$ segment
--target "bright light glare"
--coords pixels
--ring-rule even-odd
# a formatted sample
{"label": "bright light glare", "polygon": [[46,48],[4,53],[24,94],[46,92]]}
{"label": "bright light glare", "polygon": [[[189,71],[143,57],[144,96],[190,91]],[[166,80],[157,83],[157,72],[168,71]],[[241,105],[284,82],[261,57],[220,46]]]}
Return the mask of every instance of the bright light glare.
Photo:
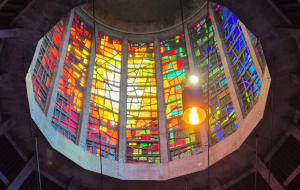
{"label": "bright light glare", "polygon": [[199,117],[197,113],[197,108],[196,107],[192,107],[191,110],[189,117],[190,123],[190,124],[195,125],[199,123]]}
{"label": "bright light glare", "polygon": [[196,125],[200,124],[205,121],[206,115],[206,114],[205,110],[199,107],[191,107],[184,111],[183,116],[183,120],[187,123],[191,125]]}
{"label": "bright light glare", "polygon": [[191,75],[190,78],[190,82],[194,84],[198,83],[199,81],[199,77],[195,75]]}

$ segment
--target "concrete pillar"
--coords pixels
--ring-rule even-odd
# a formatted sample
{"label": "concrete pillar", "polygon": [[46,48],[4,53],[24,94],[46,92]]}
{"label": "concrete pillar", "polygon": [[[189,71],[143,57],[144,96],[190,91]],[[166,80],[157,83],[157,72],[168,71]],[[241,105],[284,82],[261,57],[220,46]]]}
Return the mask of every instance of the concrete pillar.
{"label": "concrete pillar", "polygon": [[259,62],[260,59],[259,59],[257,54],[256,53],[255,48],[251,42],[251,41],[250,37],[249,32],[245,26],[244,24],[239,21],[240,26],[242,27],[243,33],[244,34],[247,45],[250,51],[250,53],[252,60],[254,66],[261,81],[263,78],[263,70],[261,70],[265,68],[261,68],[261,64]]}
{"label": "concrete pillar", "polygon": [[91,95],[91,91],[93,78],[95,62],[96,54],[97,38],[98,30],[96,29],[95,31],[93,43],[92,41],[92,46],[91,54],[89,62],[89,66],[87,76],[87,80],[86,85],[83,96],[83,106],[80,121],[81,121],[79,129],[77,132],[77,136],[76,143],[81,147],[85,149],[86,147],[86,135],[89,119],[90,103]]}
{"label": "concrete pillar", "polygon": [[119,132],[119,157],[119,161],[123,163],[125,163],[127,159],[127,139],[126,134],[127,114],[127,88],[128,68],[128,40],[124,38],[123,42],[122,59],[121,76],[120,103],[120,122],[119,127],[120,125]]}
{"label": "concrete pillar", "polygon": [[187,53],[189,66],[189,71],[192,75],[196,71],[195,68],[194,60],[193,56],[191,43],[190,38],[190,37],[187,25],[184,26],[184,31],[186,46]]}
{"label": "concrete pillar", "polygon": [[[207,123],[208,116],[205,121],[201,124],[199,128],[200,130],[200,136],[202,151],[207,151],[209,144],[208,139],[209,141],[208,134],[208,129],[209,131]],[[207,155],[206,156],[207,158]]]}
{"label": "concrete pillar", "polygon": [[65,31],[62,42],[62,47],[59,53],[59,61],[57,67],[57,71],[54,80],[53,84],[53,88],[50,88],[49,96],[48,101],[48,105],[46,108],[45,113],[49,122],[51,122],[54,111],[57,96],[58,92],[59,82],[62,76],[63,68],[66,54],[68,46],[70,36],[71,28],[73,20],[74,14],[74,9],[72,9],[72,10],[66,23],[67,23],[64,31]]}
{"label": "concrete pillar", "polygon": [[162,69],[161,58],[158,39],[154,39],[155,57],[155,65],[156,75],[157,93],[158,113],[159,128],[160,142],[160,147],[161,163],[167,163],[170,159],[170,153],[168,147],[168,133],[166,117],[164,92],[163,85]]}
{"label": "concrete pillar", "polygon": [[19,189],[24,182],[32,172],[34,170],[35,166],[35,160],[33,156],[27,163],[25,166],[20,172],[17,176],[8,187],[7,190],[15,190]]}
{"label": "concrete pillar", "polygon": [[253,165],[259,173],[262,176],[266,183],[268,183],[272,190],[284,190],[284,188],[282,186],[269,170],[263,162],[262,162],[258,157],[256,161],[253,161]]}
{"label": "concrete pillar", "polygon": [[7,186],[9,183],[9,181],[4,174],[0,171],[0,180]]}
{"label": "concrete pillar", "polygon": [[222,34],[220,30],[216,21],[216,17],[214,11],[210,7],[209,11],[210,17],[211,15],[211,20],[213,25],[215,38],[217,42],[218,47],[221,58],[221,62],[222,62],[224,68],[224,72],[227,80],[228,86],[230,93],[234,109],[237,116],[237,119],[239,123],[242,121],[244,116],[245,116],[245,112],[243,106],[242,101],[239,97],[239,92],[238,87],[236,83],[237,82],[233,80],[234,77],[233,70],[230,63],[230,59],[227,50],[226,52],[226,47],[222,37],[221,38]]}

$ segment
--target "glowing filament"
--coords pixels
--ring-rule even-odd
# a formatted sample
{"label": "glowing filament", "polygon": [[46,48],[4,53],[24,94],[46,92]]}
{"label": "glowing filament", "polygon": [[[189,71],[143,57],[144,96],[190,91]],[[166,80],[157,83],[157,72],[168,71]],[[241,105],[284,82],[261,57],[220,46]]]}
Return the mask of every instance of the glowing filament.
{"label": "glowing filament", "polygon": [[191,75],[190,78],[190,82],[193,84],[197,84],[199,81],[199,77],[195,75]]}
{"label": "glowing filament", "polygon": [[183,120],[187,123],[191,125],[197,125],[202,123],[202,121],[203,123],[206,117],[206,113],[205,110],[199,107],[191,107],[184,111],[183,116]]}
{"label": "glowing filament", "polygon": [[199,117],[197,112],[197,108],[196,107],[192,107],[191,110],[190,115],[189,113],[189,118],[190,124],[195,125],[199,123],[200,123]]}

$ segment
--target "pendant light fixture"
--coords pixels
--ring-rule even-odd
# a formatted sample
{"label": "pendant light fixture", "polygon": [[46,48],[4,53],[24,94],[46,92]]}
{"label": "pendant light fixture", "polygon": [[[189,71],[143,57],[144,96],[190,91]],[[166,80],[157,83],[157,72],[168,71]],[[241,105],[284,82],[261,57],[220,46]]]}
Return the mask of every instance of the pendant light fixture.
{"label": "pendant light fixture", "polygon": [[[193,74],[189,78],[183,90],[182,98],[183,104],[183,120],[185,124],[187,127],[191,127],[196,126],[204,122],[206,118],[206,107],[203,100],[204,100],[203,91],[203,90],[199,81],[199,77],[198,76]],[[183,32],[183,34],[185,30],[184,28],[184,24],[183,7],[182,0],[180,0],[181,11],[181,15]]]}

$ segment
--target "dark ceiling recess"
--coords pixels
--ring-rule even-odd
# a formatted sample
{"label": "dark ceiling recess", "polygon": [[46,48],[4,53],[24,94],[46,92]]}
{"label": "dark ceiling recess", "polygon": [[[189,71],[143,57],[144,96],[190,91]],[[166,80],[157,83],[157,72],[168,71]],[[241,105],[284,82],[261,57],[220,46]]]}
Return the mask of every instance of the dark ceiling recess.
{"label": "dark ceiling recess", "polygon": [[[261,176],[261,175],[253,173],[251,174],[240,181],[229,188],[228,190],[251,190],[255,189],[255,177],[256,179],[257,186],[256,190],[265,190],[269,188],[268,184],[267,184]],[[255,176],[256,174],[256,178]]]}
{"label": "dark ceiling recess", "polygon": [[4,135],[0,136],[0,170],[6,178],[10,181],[14,180],[14,179],[22,169],[24,167],[25,163],[16,151],[15,149],[10,143]]}
{"label": "dark ceiling recess", "polygon": [[[21,190],[39,190],[39,186],[37,182],[38,182],[37,173],[36,171],[35,171],[31,173],[31,174],[22,185],[20,189]],[[64,190],[64,189],[47,178],[45,176],[41,175],[42,186],[42,190]]]}
{"label": "dark ceiling recess", "polygon": [[0,189],[5,189],[6,187],[6,186],[0,179]]}
{"label": "dark ceiling recess", "polygon": [[[148,32],[159,31],[164,29],[181,23],[181,16],[180,5],[179,0],[113,0],[95,0],[95,16],[97,20],[111,27],[121,30],[129,32]],[[185,19],[198,12],[201,8],[201,7],[205,6],[206,0],[184,0],[183,3],[184,15],[184,19]],[[82,6],[82,9],[89,13],[93,12],[92,11],[92,4],[87,4]]]}
{"label": "dark ceiling recess", "polygon": [[18,16],[21,15],[22,11],[27,7],[32,0],[2,0],[0,3],[0,18],[1,16],[0,23],[0,28],[5,28],[9,25],[13,24],[13,23]]}
{"label": "dark ceiling recess", "polygon": [[299,175],[295,178],[294,179],[287,187],[287,190],[295,190],[299,189],[300,185],[300,175],[298,174]]}
{"label": "dark ceiling recess", "polygon": [[[270,123],[271,113],[270,105],[267,105],[264,117],[255,132],[272,140],[271,147],[262,144],[259,148],[266,150],[257,154],[264,160],[261,156],[271,151],[270,166],[271,173],[286,190],[300,190],[300,138],[299,119],[300,107],[292,106],[287,103],[291,98],[300,94],[300,88],[299,83],[292,83],[289,75],[300,68],[300,51],[297,47],[295,38],[277,31],[278,24],[287,24],[266,1],[258,0],[223,0],[225,4],[244,21],[246,26],[260,38],[270,68],[275,102],[274,121],[274,127],[270,131]],[[4,190],[13,183],[16,178],[29,162],[19,155],[21,151],[30,159],[34,151],[31,135],[28,131],[29,127],[23,116],[28,115],[29,109],[23,104],[26,99],[26,89],[24,81],[24,66],[22,61],[24,57],[30,61],[37,42],[31,39],[39,39],[42,34],[38,35],[27,38],[17,38],[7,39],[0,54],[0,73],[7,73],[7,82],[0,87],[0,113],[4,113],[16,121],[16,125],[10,128],[10,131],[1,134],[5,125],[0,119],[0,190]],[[185,189],[192,190],[210,189],[212,190],[223,189],[225,183],[231,184],[224,189],[236,190],[254,190],[255,170],[251,159],[242,156],[247,153],[255,151],[253,133],[246,143],[237,151],[218,163],[212,166],[212,170],[221,171],[226,167],[231,169],[228,173],[216,172],[212,177],[216,183],[216,188],[207,188],[205,171],[159,183],[151,181],[122,181],[104,176],[104,190],[157,190],[164,189],[181,190]],[[16,18],[16,23],[26,23],[26,26],[19,26],[46,33],[48,28],[61,18],[62,13],[66,14],[72,8],[88,0],[37,0],[33,1],[19,0],[1,0],[0,5],[0,28],[9,28]],[[100,175],[87,171],[79,167],[53,149],[53,165],[49,167],[45,151],[51,148],[45,139],[39,141],[40,150],[41,168],[44,173],[50,174],[64,185],[55,184],[54,180],[47,175],[42,174],[41,178],[43,189],[66,189],[71,190],[84,189],[89,190],[100,189]],[[299,0],[272,0],[275,4],[291,21],[294,26],[300,24]],[[19,187],[24,190],[38,190],[36,170],[34,168]],[[267,180],[257,172],[257,190],[268,189]],[[71,188],[73,181],[79,183],[82,188]],[[285,135],[289,136],[281,144],[280,141]],[[246,175],[250,167],[254,172]],[[285,119],[295,115],[295,120],[291,119]],[[74,176],[81,179],[72,180]],[[39,140],[44,138],[40,133]],[[8,134],[12,140],[7,139]],[[228,161],[233,160],[234,164]],[[32,2],[32,6],[27,5]]]}
{"label": "dark ceiling recess", "polygon": [[[95,0],[96,8],[102,10],[100,11],[105,11],[110,14],[117,19],[118,19],[130,22],[158,22],[162,19],[175,19],[172,17],[176,17],[180,16],[180,7],[179,0],[151,0],[153,1],[145,0],[113,0],[115,1],[107,0]],[[186,11],[193,11],[196,5],[194,0],[185,0],[183,6]]]}
{"label": "dark ceiling recess", "polygon": [[295,139],[296,138],[290,137],[283,143],[283,144],[280,148],[274,155],[270,161],[270,165],[271,165],[270,169],[274,176],[283,184],[284,182],[289,176],[300,164],[300,142]]}
{"label": "dark ceiling recess", "polygon": [[284,14],[289,18],[292,23],[292,24],[300,26],[300,1],[298,0],[273,0],[278,7],[283,13]]}

